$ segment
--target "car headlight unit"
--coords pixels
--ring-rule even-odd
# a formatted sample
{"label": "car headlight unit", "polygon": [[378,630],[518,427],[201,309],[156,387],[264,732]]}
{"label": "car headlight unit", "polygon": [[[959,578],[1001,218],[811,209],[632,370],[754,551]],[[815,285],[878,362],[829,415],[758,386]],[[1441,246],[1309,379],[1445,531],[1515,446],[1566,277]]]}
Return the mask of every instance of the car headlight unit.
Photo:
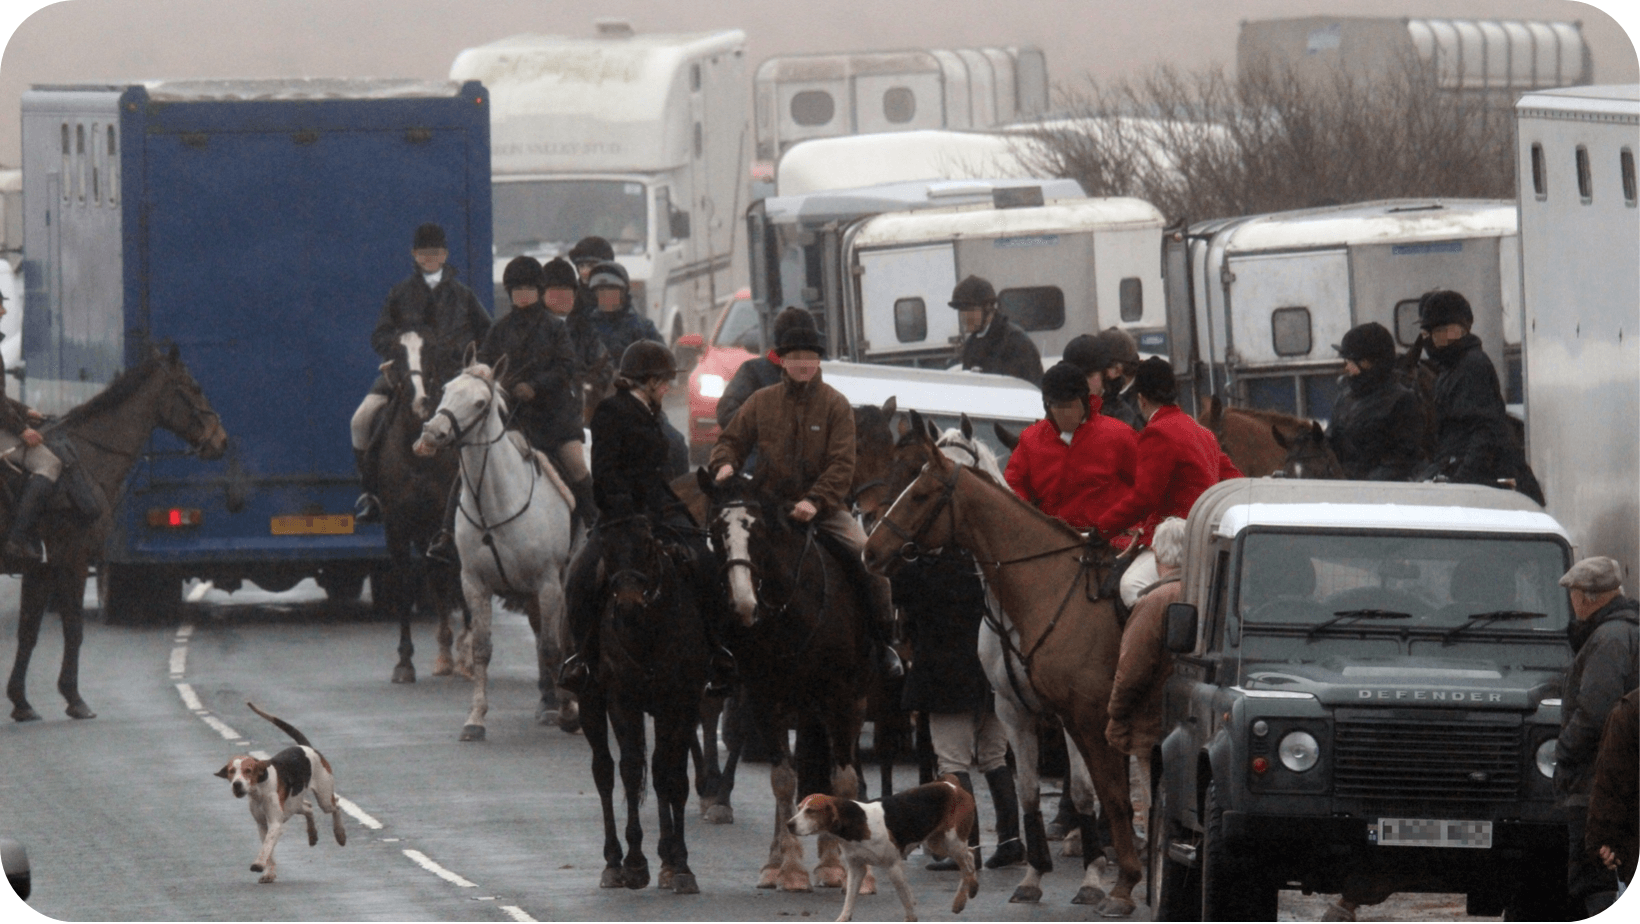
{"label": "car headlight unit", "polygon": [[1319,745],[1314,736],[1305,731],[1294,731],[1287,734],[1281,739],[1278,750],[1279,758],[1284,767],[1295,772],[1306,772],[1315,766],[1319,758]]}
{"label": "car headlight unit", "polygon": [[1544,777],[1552,780],[1556,764],[1556,752],[1557,738],[1550,737],[1544,740],[1536,750],[1535,759],[1536,766],[1539,772]]}

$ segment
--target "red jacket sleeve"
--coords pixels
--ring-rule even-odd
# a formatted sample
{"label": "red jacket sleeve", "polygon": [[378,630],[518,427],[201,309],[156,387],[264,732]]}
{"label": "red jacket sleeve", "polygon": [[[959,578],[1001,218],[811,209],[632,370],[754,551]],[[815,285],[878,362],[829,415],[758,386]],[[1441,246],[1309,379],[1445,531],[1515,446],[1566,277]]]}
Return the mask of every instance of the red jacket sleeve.
{"label": "red jacket sleeve", "polygon": [[1011,454],[1004,472],[1005,481],[1017,496],[1033,506],[1038,506],[1038,500],[1030,495],[1030,460],[1031,452],[1028,439],[1030,430],[1021,432],[1020,440]]}
{"label": "red jacket sleeve", "polygon": [[1107,537],[1113,536],[1139,523],[1156,509],[1171,479],[1176,462],[1161,430],[1148,427],[1137,435],[1134,476],[1132,489],[1099,518],[1096,525],[1100,533]]}

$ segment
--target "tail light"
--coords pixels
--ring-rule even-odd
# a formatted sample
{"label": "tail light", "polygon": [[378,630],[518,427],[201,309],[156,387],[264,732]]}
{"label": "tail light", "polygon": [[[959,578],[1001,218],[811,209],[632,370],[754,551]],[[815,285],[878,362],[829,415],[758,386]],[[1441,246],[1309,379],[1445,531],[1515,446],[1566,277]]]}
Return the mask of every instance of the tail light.
{"label": "tail light", "polygon": [[150,528],[175,529],[197,527],[202,524],[202,510],[198,508],[189,508],[171,507],[169,508],[150,508],[147,512],[147,523]]}

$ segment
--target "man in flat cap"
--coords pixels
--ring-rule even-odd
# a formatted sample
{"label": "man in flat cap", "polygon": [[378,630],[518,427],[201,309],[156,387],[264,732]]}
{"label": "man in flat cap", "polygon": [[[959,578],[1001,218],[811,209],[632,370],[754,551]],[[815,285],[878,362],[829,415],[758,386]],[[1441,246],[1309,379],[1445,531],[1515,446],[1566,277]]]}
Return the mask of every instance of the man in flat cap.
{"label": "man in flat cap", "polygon": [[1588,799],[1602,730],[1611,709],[1621,697],[1640,686],[1640,603],[1623,593],[1621,564],[1608,557],[1591,557],[1577,562],[1558,582],[1568,590],[1576,620],[1567,628],[1574,655],[1563,689],[1562,723],[1557,748],[1553,785],[1562,806],[1567,809],[1569,844],[1568,887],[1573,915],[1590,917],[1608,904],[1616,887],[1614,874],[1588,855],[1583,846]]}

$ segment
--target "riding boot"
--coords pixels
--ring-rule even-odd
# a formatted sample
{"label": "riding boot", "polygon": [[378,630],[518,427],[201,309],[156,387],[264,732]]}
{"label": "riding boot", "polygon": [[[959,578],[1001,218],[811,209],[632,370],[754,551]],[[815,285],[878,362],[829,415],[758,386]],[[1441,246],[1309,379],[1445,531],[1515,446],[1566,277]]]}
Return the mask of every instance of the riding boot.
{"label": "riding boot", "polygon": [[857,557],[856,561],[865,582],[871,613],[868,619],[877,646],[876,659],[879,672],[884,679],[895,680],[905,677],[905,669],[899,656],[891,643],[894,610],[890,582],[884,577],[869,572]]}
{"label": "riding boot", "polygon": [[589,531],[595,526],[599,518],[599,514],[593,490],[592,478],[590,476],[569,485],[575,504],[573,516],[578,519],[584,530]]}
{"label": "riding boot", "polygon": [[355,510],[355,521],[359,523],[377,523],[381,521],[380,502],[376,495],[377,487],[374,459],[370,458],[370,450],[353,450],[363,492],[356,501]]}
{"label": "riding boot", "polygon": [[10,529],[4,541],[3,554],[5,558],[39,563],[43,556],[32,538],[32,528],[55,486],[55,482],[44,475],[31,474],[26,482],[14,508]]}
{"label": "riding boot", "polygon": [[1019,818],[1019,806],[1013,770],[1005,764],[986,773],[985,777],[991,794],[996,814],[997,846],[991,858],[984,863],[986,869],[995,869],[1019,864],[1025,861],[1025,851],[1020,837]]}
{"label": "riding boot", "polygon": [[459,554],[455,546],[453,533],[460,495],[460,482],[453,482],[447,499],[442,528],[424,553],[427,558],[447,565],[460,566]]}
{"label": "riding boot", "polygon": [[[979,835],[978,817],[970,830],[969,839],[969,846],[973,852],[973,858],[976,868],[980,862]],[[925,868],[932,871],[954,871],[960,868],[955,858],[949,857],[929,863]],[[972,796],[973,790],[970,775],[967,771],[960,771],[952,774],[962,788]]]}
{"label": "riding boot", "polygon": [[601,555],[601,545],[594,535],[571,560],[565,580],[566,614],[569,621],[570,635],[576,650],[565,659],[560,668],[557,680],[559,686],[579,694],[583,694],[592,682],[592,671],[599,658],[599,599],[597,574]]}

